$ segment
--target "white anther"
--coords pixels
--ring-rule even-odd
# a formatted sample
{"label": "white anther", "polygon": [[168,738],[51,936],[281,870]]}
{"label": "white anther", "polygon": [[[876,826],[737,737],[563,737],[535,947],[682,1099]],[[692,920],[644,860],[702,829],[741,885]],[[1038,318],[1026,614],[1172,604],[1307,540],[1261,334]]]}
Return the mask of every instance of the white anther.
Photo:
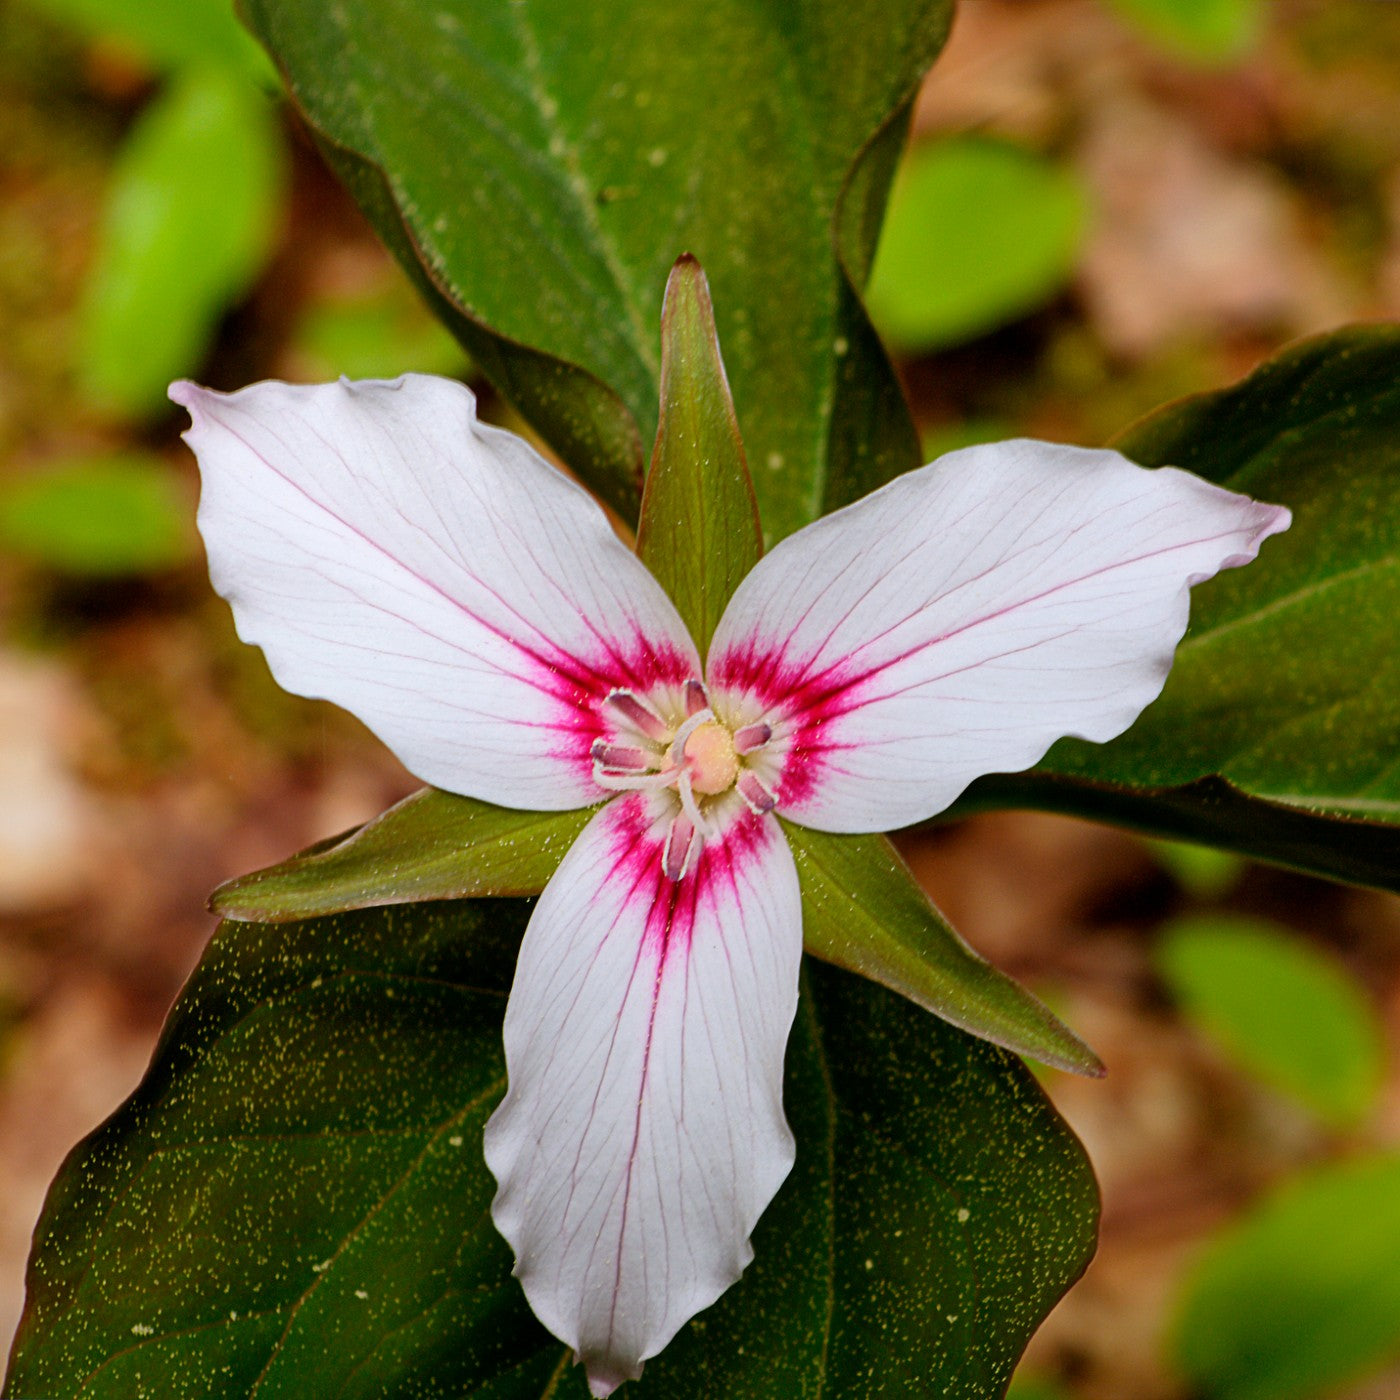
{"label": "white anther", "polygon": [[655,757],[638,747],[610,743],[601,737],[594,741],[590,752],[595,763],[608,771],[643,773],[653,770],[656,765]]}
{"label": "white anther", "polygon": [[772,730],[770,724],[760,722],[742,727],[733,736],[735,752],[742,756],[760,749],[772,739]]}
{"label": "white anther", "polygon": [[703,684],[697,680],[692,679],[686,682],[684,694],[687,716],[693,716],[702,711],[706,711],[710,708],[707,692]]}
{"label": "white anther", "polygon": [[618,689],[611,692],[606,699],[606,703],[611,706],[645,737],[659,743],[666,741],[671,729],[651,705],[629,690]]}
{"label": "white anther", "polygon": [[760,815],[773,810],[777,802],[775,795],[751,770],[745,770],[739,775],[736,785],[738,792],[751,811]]}
{"label": "white anther", "polygon": [[676,813],[669,826],[662,855],[663,873],[675,882],[683,879],[690,869],[701,842],[700,833],[685,812]]}

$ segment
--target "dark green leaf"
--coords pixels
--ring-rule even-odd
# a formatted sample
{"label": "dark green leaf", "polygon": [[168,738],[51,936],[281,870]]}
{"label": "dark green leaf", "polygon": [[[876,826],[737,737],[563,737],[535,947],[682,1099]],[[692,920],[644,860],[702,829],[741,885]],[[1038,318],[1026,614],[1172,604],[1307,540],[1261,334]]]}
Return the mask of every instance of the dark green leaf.
{"label": "dark green leaf", "polygon": [[867,294],[870,313],[885,339],[909,351],[925,351],[970,339],[1034,309],[1065,286],[1073,270],[1087,218],[1087,196],[1078,178],[1029,151],[987,138],[968,137],[933,141],[911,151],[894,186]]}
{"label": "dark green leaf", "polygon": [[[486,1211],[494,1188],[480,1156],[480,1131],[504,1083],[498,1027],[524,908],[501,901],[369,911],[298,925],[225,924],[176,1010],[151,1070],[133,1100],[73,1155],[54,1187],[37,1235],[29,1298],[5,1395],[180,1400],[486,1396],[554,1400],[585,1395],[579,1372],[530,1316]],[[1018,1062],[872,985],[819,966],[812,968],[788,1056],[787,1109],[799,1141],[798,1166],[755,1233],[756,1259],[740,1284],[684,1331],[629,1393],[666,1400],[930,1394],[973,1400],[998,1394],[1031,1330],[1082,1268],[1092,1248],[1097,1201],[1083,1155]]]}
{"label": "dark green leaf", "polygon": [[282,67],[294,97],[368,214],[481,366],[592,487],[628,516],[635,512],[644,446],[655,434],[660,372],[655,329],[668,270],[682,251],[697,255],[710,276],[732,388],[768,535],[776,538],[917,462],[912,430],[891,371],[851,290],[863,281],[911,98],[949,28],[951,0],[816,0],[800,6],[721,0],[703,13],[631,0],[602,7],[561,0],[484,7],[467,0],[371,0],[331,7],[314,0],[247,0],[246,16]]}
{"label": "dark green leaf", "polygon": [[1250,797],[1222,780],[1206,778],[1180,788],[1157,790],[1075,782],[1034,770],[1022,775],[994,775],[978,780],[939,821],[987,810],[1027,808],[1078,815],[1110,822],[1147,834],[1212,845],[1324,877],[1400,891],[1400,852],[1394,827],[1324,814]]}
{"label": "dark green leaf", "polygon": [[1099,1059],[1037,1000],[973,951],[937,911],[888,841],[884,837],[833,835],[783,822],[797,865],[803,900],[805,949],[819,958],[875,980],[962,1029],[1050,1065],[1080,1073],[1103,1074]]}
{"label": "dark green leaf", "polygon": [[1231,389],[1166,407],[1129,432],[1117,445],[1145,465],[1175,464],[1229,487],[1294,509],[1294,527],[1266,544],[1258,561],[1206,583],[1193,592],[1192,621],[1163,694],[1125,735],[1105,746],[1063,740],[1032,775],[986,781],[969,794],[969,804],[1015,803],[1080,812],[1362,883],[1400,888],[1400,650],[1395,647],[1395,618],[1400,611],[1400,328],[1357,327],[1298,344]]}
{"label": "dark green leaf", "polygon": [[43,566],[77,575],[123,575],[156,571],[187,562],[194,554],[193,501],[185,498],[168,464],[159,457],[128,454],[67,461],[50,465],[41,472],[0,483],[0,546]]}
{"label": "dark green leaf", "polygon": [[1164,930],[1157,963],[1183,1011],[1213,1038],[1246,1072],[1296,1098],[1335,1127],[1354,1127],[1374,1106],[1384,1072],[1384,1042],[1377,1015],[1360,986],[1334,961],[1284,928],[1235,916],[1213,914],[1175,922]]}
{"label": "dark green leaf", "polygon": [[674,601],[703,657],[730,596],[761,555],[762,541],[753,489],[716,335],[713,313],[704,273],[694,258],[679,260],[668,282],[662,321],[661,416],[651,465],[647,476],[638,531],[637,552]]}
{"label": "dark green leaf", "polygon": [[210,908],[227,918],[273,922],[304,919],[356,908],[468,897],[539,894],[593,811],[537,812],[504,808],[426,787],[346,836],[322,843],[275,866],[228,881],[211,896]]}
{"label": "dark green leaf", "polygon": [[267,99],[244,79],[215,68],[184,70],[142,115],[119,159],[109,191],[95,267],[85,295],[81,372],[87,389],[101,405],[125,414],[142,415],[162,405],[169,380],[196,371],[207,339],[218,320],[247,289],[263,265],[275,235],[281,180],[281,140]]}
{"label": "dark green leaf", "polygon": [[1400,1351],[1400,1161],[1393,1156],[1332,1166],[1282,1190],[1210,1246],[1188,1283],[1173,1333],[1176,1360],[1200,1394],[1214,1400],[1307,1400],[1331,1393]]}

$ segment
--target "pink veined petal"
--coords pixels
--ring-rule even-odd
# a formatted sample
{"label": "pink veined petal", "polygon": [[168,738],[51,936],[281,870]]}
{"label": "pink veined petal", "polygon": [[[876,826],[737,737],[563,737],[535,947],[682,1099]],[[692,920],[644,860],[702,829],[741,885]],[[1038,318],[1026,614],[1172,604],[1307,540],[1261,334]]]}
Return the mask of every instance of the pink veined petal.
{"label": "pink veined petal", "polygon": [[1189,586],[1254,558],[1263,539],[1289,527],[1289,511],[1231,493],[1176,469],[1145,470],[1117,454],[1022,440],[957,451],[796,533],[765,556],[737,590],[712,639],[707,678],[716,702],[773,724],[772,761],[780,765],[778,808],[786,817],[818,829],[854,832],[884,830],[921,820],[947,807],[976,776],[1030,767],[1062,735],[1104,742],[1124,731],[1160,691],[1187,623]]}
{"label": "pink veined petal", "polygon": [[516,1252],[516,1272],[537,1315],[585,1364],[594,1395],[606,1395],[664,1347],[681,1325],[727,1290],[752,1258],[749,1233],[793,1164],[794,1146],[781,1103],[785,1045],[796,1008],[801,941],[800,899],[794,861],[776,820],[743,812],[721,836],[705,840],[686,878],[669,881],[660,872],[666,800],[629,793],[603,807],[573,846],[539,901],[523,941],[503,1028],[510,1090],[485,1131],[486,1160],[501,1186],[492,1207],[495,1223]]}
{"label": "pink veined petal", "polygon": [[693,645],[669,598],[613,532],[597,504],[516,436],[477,422],[472,392],[453,381],[409,374],[398,380],[299,386],[268,382],[225,396],[182,381],[170,395],[192,413],[188,439],[204,474],[199,519],[215,587],[232,605],[241,638],[262,647],[279,684],[296,693],[334,700],[366,722],[419,778],[449,790],[511,807],[554,810],[589,804],[603,795],[592,777],[591,743],[603,732],[597,709],[610,690],[683,682],[698,671]]}

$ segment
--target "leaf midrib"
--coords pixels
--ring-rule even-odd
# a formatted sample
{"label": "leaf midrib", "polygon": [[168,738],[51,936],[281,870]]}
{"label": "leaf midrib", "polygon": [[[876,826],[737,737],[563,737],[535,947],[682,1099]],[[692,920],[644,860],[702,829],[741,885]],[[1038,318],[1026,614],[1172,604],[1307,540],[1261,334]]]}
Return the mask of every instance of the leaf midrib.
{"label": "leaf midrib", "polygon": [[248,1400],[254,1400],[274,1363],[282,1352],[295,1324],[300,1309],[333,1273],[335,1263],[378,1216],[395,1196],[409,1184],[435,1146],[449,1129],[460,1125],[465,1118],[504,1091],[506,1085],[505,1074],[492,1079],[484,1089],[470,1099],[439,1126],[422,1149],[408,1164],[400,1175],[351,1229],[345,1235],[322,1271],[289,1307],[286,1326],[248,1392]]}

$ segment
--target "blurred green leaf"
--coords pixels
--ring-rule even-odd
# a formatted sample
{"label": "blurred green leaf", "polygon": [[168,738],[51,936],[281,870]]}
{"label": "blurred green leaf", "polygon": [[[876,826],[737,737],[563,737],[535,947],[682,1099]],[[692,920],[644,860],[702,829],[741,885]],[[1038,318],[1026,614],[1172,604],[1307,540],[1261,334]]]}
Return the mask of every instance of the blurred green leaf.
{"label": "blurred green leaf", "polygon": [[1024,988],[978,955],[940,915],[886,837],[831,834],[783,822],[798,870],[803,902],[804,948],[817,957],[876,981],[958,1027],[1048,1065],[1081,1074],[1098,1075],[1104,1070],[1096,1055]]}
{"label": "blurred green leaf", "polygon": [[1013,424],[998,418],[973,418],[954,424],[938,427],[925,432],[921,438],[922,454],[925,462],[931,462],[948,453],[965,447],[1004,440],[1021,435]]}
{"label": "blurred green leaf", "polygon": [[49,569],[79,575],[115,575],[153,572],[187,562],[194,555],[193,504],[182,492],[169,465],[159,457],[127,454],[70,460],[50,465],[41,472],[0,482],[0,546]]}
{"label": "blurred green leaf", "polygon": [[1066,1390],[1056,1381],[1031,1373],[1023,1374],[1019,1370],[1014,1377],[1006,1396],[1006,1400],[1070,1400],[1070,1392]]}
{"label": "blurred green leaf", "polygon": [[1038,307],[1063,287],[1073,272],[1087,218],[1087,194],[1078,177],[1029,151],[990,139],[967,137],[932,141],[911,150],[895,182],[866,297],[874,323],[889,342],[907,351],[925,351],[971,339]]}
{"label": "blurred green leaf", "polygon": [[306,309],[295,330],[291,349],[299,376],[308,382],[320,382],[343,376],[352,379],[392,378],[409,371],[467,379],[471,372],[469,357],[446,329],[434,319],[397,271],[384,285],[358,295],[314,302]]}
{"label": "blurred green leaf", "polygon": [[1314,1400],[1400,1354],[1400,1159],[1391,1156],[1333,1166],[1292,1184],[1256,1208],[1212,1244],[1187,1282],[1173,1332],[1176,1361],[1204,1400]]}
{"label": "blurred green leaf", "polygon": [[683,251],[697,256],[709,277],[725,360],[768,538],[778,538],[917,463],[917,442],[896,381],[853,289],[864,284],[890,176],[921,75],[943,44],[952,0],[814,0],[794,7],[761,0],[717,0],[703,11],[631,0],[600,6],[561,0],[483,6],[471,0],[366,0],[329,7],[320,0],[245,0],[246,17],[285,71],[295,101],[382,236],[481,368],[585,481],[628,519],[635,518],[645,453],[656,436],[660,367],[656,329],[668,270]]}
{"label": "blurred green leaf", "polygon": [[1187,56],[1211,62],[1237,58],[1253,44],[1261,30],[1265,7],[1262,0],[1110,0],[1111,4],[1153,38]]}
{"label": "blurred green leaf", "polygon": [[[174,1011],[150,1071],[132,1099],[67,1160],[40,1223],[6,1396],[285,1400],[487,1396],[500,1400],[581,1400],[587,1392],[566,1351],[532,1318],[487,1211],[495,1187],[481,1157],[480,1132],[504,1085],[499,1025],[527,905],[500,900],[367,911],[299,925],[224,924]],[[798,1141],[797,1166],[755,1231],[755,1259],[738,1285],[687,1327],[626,1393],[642,1400],[939,1394],[949,1400],[985,1400],[1001,1391],[1029,1334],[1086,1263],[1098,1204],[1082,1151],[1018,1062],[861,979],[811,965],[788,1052],[785,1108]]]}
{"label": "blurred green leaf", "polygon": [[196,65],[221,67],[244,76],[275,77],[262,52],[234,16],[233,0],[24,0],[27,5],[48,14],[93,39],[116,39],[133,49],[154,69],[173,69]]}
{"label": "blurred green leaf", "polygon": [[1350,975],[1335,961],[1285,929],[1260,921],[1216,914],[1178,921],[1165,928],[1158,951],[1159,970],[1185,1013],[1212,1037],[1238,1065],[1269,1085],[1292,1096],[1335,1127],[1353,1127],[1373,1109],[1382,1080],[1385,1061],[1383,1036],[1374,1007]]}
{"label": "blurred green leaf", "polygon": [[1147,842],[1155,857],[1187,892],[1197,899],[1207,901],[1219,898],[1238,882],[1246,863],[1233,853],[1194,843],[1165,840]]}
{"label": "blurred green leaf", "polygon": [[282,150],[274,112],[266,98],[245,80],[214,68],[182,71],[141,115],[113,171],[96,260],[85,295],[80,369],[84,387],[102,407],[137,417],[159,409],[169,380],[197,370],[208,338],[221,316],[249,289],[272,247],[279,220]]}
{"label": "blurred green leaf", "polygon": [[1335,878],[1400,890],[1400,651],[1394,643],[1400,600],[1400,326],[1352,327],[1291,346],[1237,386],[1166,406],[1128,431],[1114,445],[1145,466],[1176,465],[1234,490],[1293,508],[1291,531],[1266,542],[1258,560],[1193,589],[1190,625],[1161,696],[1124,735],[1102,746],[1065,738],[1028,774],[978,780],[962,807],[1028,805],[1115,821],[1149,832],[1219,846]]}

